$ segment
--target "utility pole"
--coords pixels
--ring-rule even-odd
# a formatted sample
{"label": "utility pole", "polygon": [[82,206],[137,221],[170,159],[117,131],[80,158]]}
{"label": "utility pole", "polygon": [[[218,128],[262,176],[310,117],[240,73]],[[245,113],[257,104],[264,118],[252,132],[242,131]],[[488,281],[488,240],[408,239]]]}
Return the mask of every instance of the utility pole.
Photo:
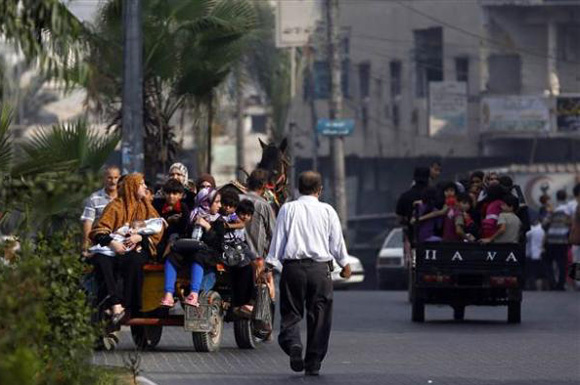
{"label": "utility pole", "polygon": [[[339,9],[338,0],[326,0],[327,37],[328,43],[328,59],[331,76],[329,108],[329,118],[333,121],[342,117],[343,98],[341,84],[341,67],[339,37]],[[340,219],[343,232],[347,230],[347,209],[345,179],[344,137],[330,137],[330,150],[331,160],[333,167],[333,181],[334,199],[338,215]]]}
{"label": "utility pole", "polygon": [[141,15],[142,11],[141,0],[123,0],[123,29],[124,33],[123,66],[123,89],[122,112],[122,170],[124,174],[132,172],[144,172],[144,155],[143,146],[144,140],[143,117],[142,66],[142,34]]}
{"label": "utility pole", "polygon": [[235,79],[236,83],[236,98],[237,96],[236,105],[236,155],[237,171],[236,173],[238,181],[244,181],[244,174],[243,170],[245,166],[245,146],[244,119],[243,112],[244,106],[243,95],[242,72],[242,66],[239,62],[236,67]]}

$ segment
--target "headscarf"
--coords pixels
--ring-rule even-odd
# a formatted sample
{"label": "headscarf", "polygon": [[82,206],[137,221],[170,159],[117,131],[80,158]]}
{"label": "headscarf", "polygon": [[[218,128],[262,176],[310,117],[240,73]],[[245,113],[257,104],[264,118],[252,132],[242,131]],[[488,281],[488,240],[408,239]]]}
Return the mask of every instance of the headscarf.
{"label": "headscarf", "polygon": [[[143,175],[139,173],[132,173],[125,177],[118,197],[110,202],[105,208],[101,217],[94,225],[89,235],[90,239],[94,241],[96,235],[101,234],[110,234],[114,232],[123,225],[138,220],[145,220],[159,217],[159,215],[148,199],[139,199],[137,194],[140,185],[144,180]],[[163,232],[149,236],[150,251],[155,255],[155,248],[163,234]]]}
{"label": "headscarf", "polygon": [[203,182],[208,182],[212,185],[212,189],[216,189],[216,183],[214,178],[212,175],[205,173],[201,173],[203,174],[200,174],[196,181],[197,192],[203,189],[203,187],[201,186]]}
{"label": "headscarf", "polygon": [[217,189],[209,188],[202,188],[198,193],[195,198],[195,204],[193,209],[190,215],[190,222],[194,222],[198,216],[210,222],[215,221],[220,215],[219,213],[213,214],[210,213],[210,208],[216,197],[218,193]]}
{"label": "headscarf", "polygon": [[187,184],[189,175],[188,174],[188,170],[186,166],[184,164],[177,162],[178,163],[173,163],[169,168],[169,172],[167,173],[171,173],[171,171],[176,170],[183,174],[185,178],[184,179],[183,184],[186,188],[187,187],[189,186]]}

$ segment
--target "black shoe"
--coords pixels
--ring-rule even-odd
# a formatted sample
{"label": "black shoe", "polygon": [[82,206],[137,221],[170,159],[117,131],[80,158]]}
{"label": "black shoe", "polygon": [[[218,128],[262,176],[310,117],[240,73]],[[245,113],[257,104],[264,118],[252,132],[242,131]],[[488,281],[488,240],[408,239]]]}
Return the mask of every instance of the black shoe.
{"label": "black shoe", "polygon": [[305,375],[310,376],[318,376],[321,366],[322,365],[318,362],[307,362],[305,365]]}
{"label": "black shoe", "polygon": [[313,369],[306,369],[305,374],[307,376],[318,376],[319,374],[319,369],[315,369],[311,368]]}
{"label": "black shoe", "polygon": [[304,369],[304,362],[302,356],[302,347],[299,345],[293,345],[290,349],[290,366],[293,371],[298,372],[302,372]]}

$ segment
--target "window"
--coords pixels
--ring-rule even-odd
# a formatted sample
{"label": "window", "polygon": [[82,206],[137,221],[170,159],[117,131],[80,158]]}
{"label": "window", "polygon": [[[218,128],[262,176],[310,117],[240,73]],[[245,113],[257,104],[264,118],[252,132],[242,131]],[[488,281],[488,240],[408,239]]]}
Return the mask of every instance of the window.
{"label": "window", "polygon": [[391,108],[390,115],[392,120],[393,128],[398,129],[400,125],[400,109],[399,105],[401,97],[402,89],[402,63],[398,60],[394,60],[389,63],[390,92],[391,100]]}
{"label": "window", "polygon": [[358,68],[359,72],[359,84],[360,98],[362,99],[369,98],[370,94],[370,81],[371,67],[370,62],[364,62],[359,64]]}
{"label": "window", "polygon": [[[328,62],[326,61],[318,61],[314,63],[314,87],[315,99],[328,99],[330,96],[330,82],[331,80]],[[349,59],[343,59],[341,78],[343,98],[349,98],[349,77],[350,63]]]}
{"label": "window", "polygon": [[457,57],[455,58],[455,62],[456,80],[459,82],[468,82],[469,80],[469,58],[467,57]]}
{"label": "window", "polygon": [[398,60],[394,60],[389,63],[390,83],[390,94],[392,99],[396,99],[397,97],[401,95],[402,85],[401,86],[402,67],[402,63]]}
{"label": "window", "polygon": [[266,115],[251,115],[252,132],[257,133],[266,133],[267,125],[266,126],[267,120],[267,119]]}
{"label": "window", "polygon": [[414,55],[416,78],[416,96],[420,98],[426,97],[428,92],[429,82],[443,80],[443,35],[441,26],[432,28],[424,29],[414,31],[415,55]]}
{"label": "window", "polygon": [[519,94],[521,90],[521,57],[517,54],[511,54],[509,55],[490,55],[488,59],[489,75],[488,90],[490,93],[501,94]]}
{"label": "window", "polygon": [[580,39],[578,38],[580,35],[580,26],[571,24],[567,24],[563,25],[558,25],[558,48],[558,59],[568,61],[575,61],[580,60]]}

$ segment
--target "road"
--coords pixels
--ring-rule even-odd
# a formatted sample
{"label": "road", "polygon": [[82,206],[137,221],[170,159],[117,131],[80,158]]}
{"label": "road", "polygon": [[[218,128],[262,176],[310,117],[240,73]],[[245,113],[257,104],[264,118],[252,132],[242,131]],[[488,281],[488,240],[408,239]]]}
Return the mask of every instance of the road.
{"label": "road", "polygon": [[[345,292],[335,292],[334,324],[329,353],[318,378],[308,378],[290,371],[287,358],[274,342],[261,344],[256,351],[240,350],[235,347],[231,325],[226,326],[224,344],[219,352],[210,354],[193,352],[191,337],[180,328],[166,328],[157,350],[142,353],[141,369],[144,376],[161,385],[198,384],[294,384],[308,382],[331,384],[395,384],[468,385],[472,384],[523,385],[575,385],[580,383],[580,292],[526,292],[522,310],[522,325],[510,325],[506,323],[507,307],[467,307],[464,322],[453,322],[451,308],[427,306],[425,324],[410,323],[410,308],[404,292],[368,291]],[[134,351],[129,332],[124,329],[119,348],[114,352],[96,352],[94,358],[95,364],[122,365],[126,356]]]}

